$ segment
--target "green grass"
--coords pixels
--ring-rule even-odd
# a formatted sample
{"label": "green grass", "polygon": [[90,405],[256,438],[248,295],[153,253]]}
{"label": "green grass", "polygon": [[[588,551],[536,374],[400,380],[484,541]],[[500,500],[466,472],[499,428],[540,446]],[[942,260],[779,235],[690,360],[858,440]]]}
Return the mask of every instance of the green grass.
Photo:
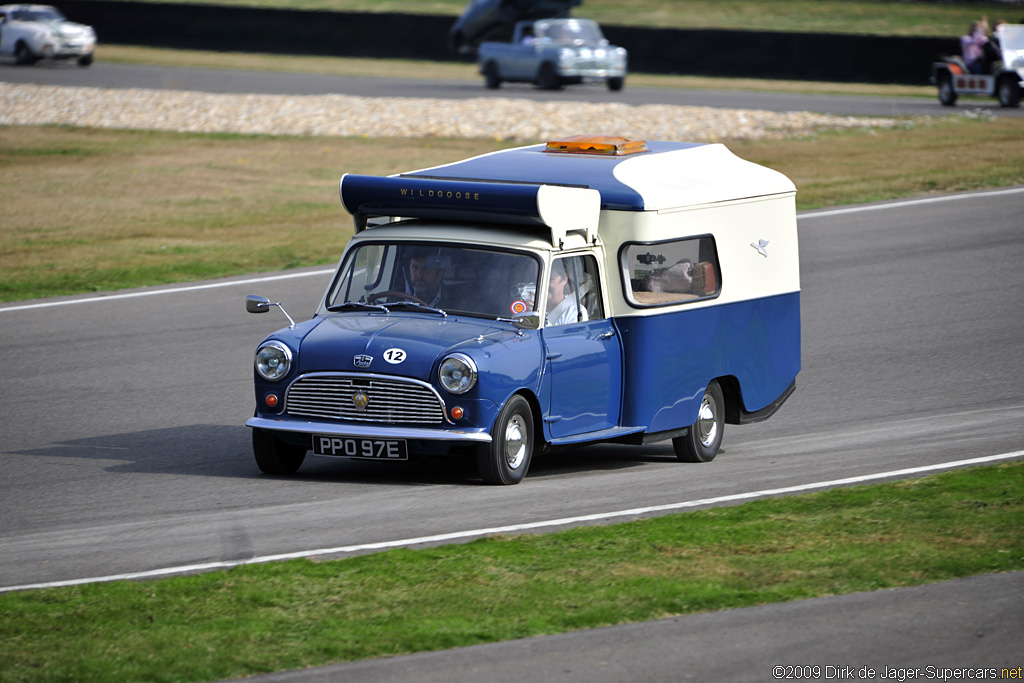
{"label": "green grass", "polygon": [[[333,263],[351,234],[351,220],[338,201],[337,182],[343,172],[383,175],[440,164],[522,143],[444,139],[403,140],[211,135],[53,127],[0,127],[0,182],[5,187],[4,220],[0,227],[0,302],[111,290]],[[799,139],[727,143],[739,156],[786,173],[797,184],[799,210],[940,192],[1024,184],[1024,118],[977,120],[953,117],[940,120],[919,120],[901,129],[821,134]]]}
{"label": "green grass", "polygon": [[608,526],[578,528],[553,534],[489,538],[462,545],[414,550],[406,549],[325,562],[292,561],[154,581],[125,581],[0,594],[0,681],[72,681],[95,680],[178,681],[210,680],[366,658],[448,648],[723,609],[933,582],[976,574],[1024,570],[1024,461],[944,473],[926,478],[780,498]]}
{"label": "green grass", "polygon": [[[990,20],[1005,19],[1013,23],[1022,20],[1024,8],[996,2],[897,0],[587,0],[573,11],[574,16],[588,17],[605,24],[686,28],[719,28],[748,30],[891,35],[958,36],[966,32],[969,23],[987,14]],[[449,15],[454,18],[462,13],[468,4],[465,0],[217,0],[212,4],[352,12],[392,12]],[[210,4],[210,0],[183,0],[187,2]]]}

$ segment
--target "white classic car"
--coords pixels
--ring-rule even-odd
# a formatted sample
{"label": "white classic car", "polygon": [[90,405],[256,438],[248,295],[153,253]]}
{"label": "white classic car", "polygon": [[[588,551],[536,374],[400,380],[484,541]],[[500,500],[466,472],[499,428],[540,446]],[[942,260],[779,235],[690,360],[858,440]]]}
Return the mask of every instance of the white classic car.
{"label": "white classic car", "polygon": [[17,65],[32,64],[41,59],[76,59],[80,66],[89,66],[93,60],[96,41],[96,36],[92,27],[69,21],[55,8],[50,5],[0,5],[0,56],[14,57]]}
{"label": "white classic car", "polygon": [[480,72],[485,78],[486,87],[492,89],[499,87],[502,81],[517,81],[534,82],[543,89],[558,90],[564,85],[592,81],[604,82],[610,90],[616,91],[622,89],[627,70],[627,52],[625,48],[610,45],[595,22],[585,19],[567,18],[517,22],[511,43],[486,41],[479,46],[477,55]]}

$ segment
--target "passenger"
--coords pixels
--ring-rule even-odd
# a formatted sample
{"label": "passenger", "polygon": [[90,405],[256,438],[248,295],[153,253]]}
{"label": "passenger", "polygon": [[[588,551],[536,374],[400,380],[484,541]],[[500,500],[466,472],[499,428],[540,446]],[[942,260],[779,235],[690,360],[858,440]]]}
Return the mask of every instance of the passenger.
{"label": "passenger", "polygon": [[963,60],[969,73],[974,74],[983,74],[985,70],[984,47],[988,40],[986,36],[987,20],[983,18],[982,22],[971,22],[968,34],[961,37],[961,44]]}
{"label": "passenger", "polygon": [[419,250],[414,253],[410,260],[409,267],[409,279],[412,289],[410,293],[435,308],[439,307],[443,298],[444,290],[443,278],[445,274],[444,262],[439,253],[430,253],[426,250]]}
{"label": "passenger", "polygon": [[561,325],[588,320],[587,311],[579,307],[569,283],[564,264],[565,259],[553,261],[549,283],[547,307],[548,311],[546,321],[549,326]]}
{"label": "passenger", "polygon": [[1004,20],[997,20],[993,25],[992,29],[987,41],[983,46],[984,57],[991,73],[997,73],[1003,66],[1001,48],[998,35],[998,30],[1000,26],[1008,23]]}

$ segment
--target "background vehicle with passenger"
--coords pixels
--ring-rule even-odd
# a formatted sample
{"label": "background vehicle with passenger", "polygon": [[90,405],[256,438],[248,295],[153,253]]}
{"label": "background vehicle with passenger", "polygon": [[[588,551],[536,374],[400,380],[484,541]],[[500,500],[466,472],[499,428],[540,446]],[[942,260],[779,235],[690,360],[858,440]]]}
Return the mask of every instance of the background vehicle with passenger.
{"label": "background vehicle with passenger", "polygon": [[931,81],[938,86],[938,96],[940,103],[946,106],[954,106],[961,95],[979,95],[996,97],[1002,107],[1019,107],[1024,88],[1024,25],[1000,24],[993,33],[993,40],[998,43],[997,58],[986,63],[979,73],[971,73],[961,56],[947,57],[932,65]]}

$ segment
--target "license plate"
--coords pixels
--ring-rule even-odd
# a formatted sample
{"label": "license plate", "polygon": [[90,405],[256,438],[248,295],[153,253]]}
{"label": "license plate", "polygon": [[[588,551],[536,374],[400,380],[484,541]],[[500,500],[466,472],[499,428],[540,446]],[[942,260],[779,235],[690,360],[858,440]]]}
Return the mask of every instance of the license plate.
{"label": "license plate", "polygon": [[317,455],[386,460],[408,460],[406,440],[364,438],[360,437],[349,437],[325,435],[314,435],[312,440],[313,452]]}

